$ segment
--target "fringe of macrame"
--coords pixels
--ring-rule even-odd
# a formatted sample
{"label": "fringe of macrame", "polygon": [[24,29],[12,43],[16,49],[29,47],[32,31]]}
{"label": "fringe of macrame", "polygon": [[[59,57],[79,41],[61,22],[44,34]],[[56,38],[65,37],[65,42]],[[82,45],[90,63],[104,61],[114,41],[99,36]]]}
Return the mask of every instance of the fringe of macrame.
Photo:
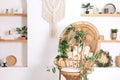
{"label": "fringe of macrame", "polygon": [[50,27],[49,31],[50,29],[49,33],[50,31],[50,36],[53,37],[55,37],[57,31],[56,27],[57,28],[56,26],[58,25],[55,23],[50,23],[50,25],[49,23]]}
{"label": "fringe of macrame", "polygon": [[[43,19],[47,21],[49,23],[50,27],[50,36],[53,37],[56,35],[57,29],[57,24],[60,20],[64,18],[65,12],[65,1],[63,0],[42,0],[42,15]],[[54,1],[54,4],[51,2]]]}

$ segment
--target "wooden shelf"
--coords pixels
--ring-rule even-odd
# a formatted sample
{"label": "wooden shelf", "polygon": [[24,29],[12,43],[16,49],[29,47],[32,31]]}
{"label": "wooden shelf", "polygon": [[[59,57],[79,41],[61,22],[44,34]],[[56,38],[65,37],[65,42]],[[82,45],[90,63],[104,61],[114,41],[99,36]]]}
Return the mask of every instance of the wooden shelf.
{"label": "wooden shelf", "polygon": [[24,14],[1,14],[0,12],[0,16],[22,16],[27,17],[27,14],[23,13]]}
{"label": "wooden shelf", "polygon": [[94,69],[120,69],[120,67],[115,66],[105,67],[99,67],[95,66]]}
{"label": "wooden shelf", "polygon": [[120,40],[98,40],[101,42],[120,42]]}
{"label": "wooden shelf", "polygon": [[12,40],[6,40],[0,39],[0,42],[27,42],[27,40],[21,40],[23,39],[19,40],[20,39]]}
{"label": "wooden shelf", "polygon": [[120,14],[81,14],[81,16],[88,17],[120,17]]}
{"label": "wooden shelf", "polygon": [[6,69],[17,68],[27,68],[27,66],[8,66],[6,67],[0,67],[0,69]]}

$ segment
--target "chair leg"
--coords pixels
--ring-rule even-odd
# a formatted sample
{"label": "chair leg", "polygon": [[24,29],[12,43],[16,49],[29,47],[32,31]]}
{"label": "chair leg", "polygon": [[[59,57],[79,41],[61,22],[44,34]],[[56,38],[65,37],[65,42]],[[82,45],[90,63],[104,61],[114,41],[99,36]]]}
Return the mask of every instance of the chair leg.
{"label": "chair leg", "polygon": [[61,80],[61,71],[59,69],[59,80]]}

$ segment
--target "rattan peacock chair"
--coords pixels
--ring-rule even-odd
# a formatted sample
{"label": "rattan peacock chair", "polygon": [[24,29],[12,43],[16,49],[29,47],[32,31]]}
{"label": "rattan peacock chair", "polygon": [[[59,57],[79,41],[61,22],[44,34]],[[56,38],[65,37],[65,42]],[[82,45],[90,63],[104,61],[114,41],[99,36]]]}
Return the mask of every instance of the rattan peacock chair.
{"label": "rattan peacock chair", "polygon": [[[61,67],[60,71],[60,75],[59,80],[61,80],[61,73],[66,79],[67,80],[82,80],[80,72],[80,68],[83,57],[87,55],[84,55],[85,51],[84,50],[85,46],[89,46],[89,52],[92,52],[94,56],[95,55],[97,50],[98,50],[99,46],[98,43],[99,37],[99,33],[97,29],[94,25],[90,23],[85,21],[80,21],[82,22],[76,22],[71,24],[66,28],[65,29],[62,33],[60,37],[59,45],[59,49],[60,55],[56,57],[57,59],[55,60],[55,64],[60,67]],[[77,55],[74,55],[74,50],[72,49],[74,49],[77,48]],[[62,49],[64,51],[61,51],[61,47]],[[82,44],[82,48],[81,46]],[[88,65],[87,63],[86,65]],[[61,45],[62,44],[64,45]],[[79,48],[81,49],[78,49]],[[93,64],[92,65],[93,67]]]}

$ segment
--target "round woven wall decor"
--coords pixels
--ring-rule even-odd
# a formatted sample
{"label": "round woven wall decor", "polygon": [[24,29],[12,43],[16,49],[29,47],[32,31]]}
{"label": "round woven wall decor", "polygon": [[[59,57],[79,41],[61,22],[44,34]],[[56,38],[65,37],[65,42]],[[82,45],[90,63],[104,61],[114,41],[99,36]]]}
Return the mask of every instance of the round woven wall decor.
{"label": "round woven wall decor", "polygon": [[6,62],[8,66],[14,66],[16,64],[17,60],[15,56],[14,55],[10,55],[6,57]]}
{"label": "round woven wall decor", "polygon": [[112,61],[113,63],[112,57],[108,54],[110,53],[102,50],[99,51],[100,56],[96,62],[96,65],[99,67],[107,67],[112,66]]}

